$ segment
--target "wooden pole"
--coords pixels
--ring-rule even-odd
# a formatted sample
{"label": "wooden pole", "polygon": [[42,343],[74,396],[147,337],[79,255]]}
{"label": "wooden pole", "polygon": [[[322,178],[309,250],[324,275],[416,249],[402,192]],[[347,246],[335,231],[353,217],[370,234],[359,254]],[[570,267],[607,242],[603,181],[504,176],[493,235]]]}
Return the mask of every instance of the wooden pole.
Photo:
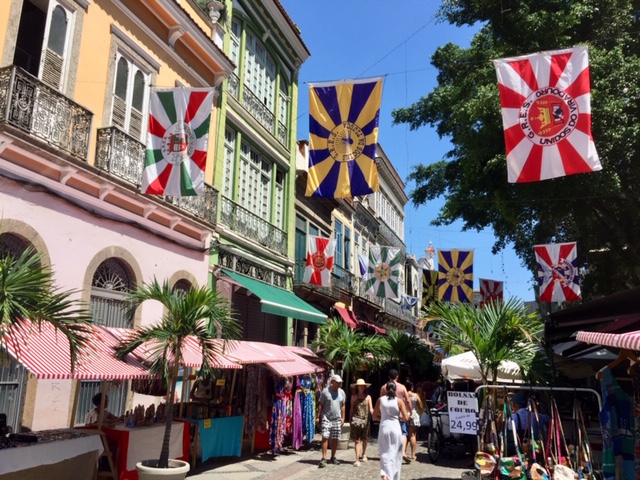
{"label": "wooden pole", "polygon": [[184,405],[186,396],[187,388],[187,381],[190,376],[191,372],[191,367],[183,367],[183,377],[182,384],[181,401],[179,411],[179,417],[183,419],[184,411]]}
{"label": "wooden pole", "polygon": [[72,428],[75,426],[76,411],[78,407],[79,398],[80,390],[80,385],[81,381],[76,379],[75,383],[75,387],[72,405],[71,416],[69,423],[69,427]]}
{"label": "wooden pole", "polygon": [[237,372],[238,369],[234,369],[233,377],[232,378],[232,382],[229,395],[229,405],[230,407],[229,416],[232,416],[233,404],[233,394],[235,387],[236,382]]}

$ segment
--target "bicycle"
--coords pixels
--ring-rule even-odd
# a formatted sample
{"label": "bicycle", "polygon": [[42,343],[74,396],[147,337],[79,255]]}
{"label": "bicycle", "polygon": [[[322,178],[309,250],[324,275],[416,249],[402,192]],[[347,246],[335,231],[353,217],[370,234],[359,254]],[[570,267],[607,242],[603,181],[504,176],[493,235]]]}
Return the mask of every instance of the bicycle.
{"label": "bicycle", "polygon": [[438,460],[445,441],[442,429],[440,413],[436,408],[430,409],[430,414],[432,421],[430,430],[427,441],[428,453],[430,458],[433,463],[437,463]]}

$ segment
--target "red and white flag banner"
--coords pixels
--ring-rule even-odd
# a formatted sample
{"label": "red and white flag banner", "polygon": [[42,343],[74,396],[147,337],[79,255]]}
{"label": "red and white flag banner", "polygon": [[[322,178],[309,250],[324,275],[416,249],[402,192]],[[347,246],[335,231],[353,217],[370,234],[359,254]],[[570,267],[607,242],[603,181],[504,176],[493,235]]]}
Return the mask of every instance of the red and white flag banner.
{"label": "red and white flag banner", "polygon": [[308,236],[307,241],[307,254],[303,282],[325,287],[330,287],[331,271],[333,266],[335,247],[336,242],[327,238],[312,236]]}
{"label": "red and white flag banner", "polygon": [[549,51],[521,56],[494,60],[498,79],[506,147],[508,178],[509,183],[524,183],[601,170],[601,166],[595,147],[591,131],[590,81],[587,46],[583,46],[564,50]]}
{"label": "red and white flag banner", "polygon": [[485,279],[479,279],[480,285],[481,302],[481,306],[492,302],[503,301],[503,288],[504,282],[500,281]]}
{"label": "red and white flag banner", "polygon": [[539,299],[546,302],[565,302],[577,301],[581,299],[577,255],[577,242],[540,245],[534,246],[538,272],[538,283],[540,288]]}

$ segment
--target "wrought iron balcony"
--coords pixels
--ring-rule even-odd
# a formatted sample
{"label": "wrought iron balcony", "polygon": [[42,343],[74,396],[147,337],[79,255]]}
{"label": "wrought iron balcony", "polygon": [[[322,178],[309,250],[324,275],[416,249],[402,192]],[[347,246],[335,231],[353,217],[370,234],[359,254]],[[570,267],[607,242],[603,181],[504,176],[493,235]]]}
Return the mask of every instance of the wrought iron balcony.
{"label": "wrought iron balcony", "polygon": [[288,130],[286,126],[282,122],[278,121],[277,139],[285,146],[287,146],[288,134]]}
{"label": "wrought iron balcony", "polygon": [[238,77],[234,74],[230,74],[227,80],[227,90],[237,101],[239,98],[239,90],[240,82]]}
{"label": "wrought iron balcony", "polygon": [[[96,167],[122,179],[136,187],[140,184],[144,163],[146,146],[117,127],[113,126],[97,129],[97,141],[95,165]],[[186,197],[164,196],[165,201],[212,224],[217,224],[217,213],[218,191],[206,183],[204,196],[190,196]]]}
{"label": "wrought iron balcony", "polygon": [[355,286],[354,288],[354,292],[357,296],[365,299],[379,306],[382,306],[383,302],[382,298],[366,293],[367,289],[366,285],[366,281],[360,277],[356,277],[354,282]]}
{"label": "wrought iron balcony", "polygon": [[81,160],[86,161],[88,154],[89,136],[93,114],[88,110],[74,102],[62,94],[16,66],[11,66],[0,69],[0,124],[9,124]]}
{"label": "wrought iron balcony", "polygon": [[172,196],[165,196],[165,201],[182,209],[214,225],[217,223],[218,199],[219,193],[212,185],[204,184],[204,196],[186,196],[182,197]]}
{"label": "wrought iron balcony", "polygon": [[303,285],[328,297],[334,298],[336,300],[340,300],[340,292],[338,287],[336,287],[335,281],[335,277],[332,276],[331,286],[327,287],[320,286],[307,283],[304,282],[304,273],[306,262],[306,260],[296,260],[296,263],[294,273],[294,285]]}
{"label": "wrought iron balcony", "polygon": [[145,145],[141,142],[137,140],[115,126],[103,128],[97,130],[97,142],[95,164],[96,167],[122,179],[137,187],[140,183],[143,169],[145,152]]}
{"label": "wrought iron balcony", "polygon": [[221,198],[221,208],[220,223],[228,226],[231,230],[240,234],[282,255],[287,255],[287,233],[229,199],[223,195]]}
{"label": "wrought iron balcony", "polygon": [[406,247],[404,243],[390,227],[380,218],[379,221],[379,229],[380,233],[393,247],[400,248],[403,254],[405,253]]}
{"label": "wrought iron balcony", "polygon": [[400,318],[412,324],[414,323],[414,319],[409,310],[402,310],[400,305],[389,299],[385,298],[383,302],[383,309],[386,313],[395,317]]}
{"label": "wrought iron balcony", "polygon": [[347,270],[339,266],[334,264],[332,274],[332,284],[338,288],[345,291],[349,292],[353,292],[354,286],[354,275]]}
{"label": "wrought iron balcony", "polygon": [[275,116],[264,104],[251,90],[246,84],[243,93],[242,104],[270,133],[275,134]]}

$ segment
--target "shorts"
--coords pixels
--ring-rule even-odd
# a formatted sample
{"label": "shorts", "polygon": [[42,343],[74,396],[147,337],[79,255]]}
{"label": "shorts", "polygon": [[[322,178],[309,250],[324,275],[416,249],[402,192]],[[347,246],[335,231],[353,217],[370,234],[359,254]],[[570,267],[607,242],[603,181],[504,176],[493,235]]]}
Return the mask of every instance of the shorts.
{"label": "shorts", "polygon": [[350,439],[354,441],[363,441],[368,440],[369,435],[370,431],[370,426],[368,421],[365,427],[359,427],[352,424],[350,427]]}
{"label": "shorts", "polygon": [[333,421],[322,418],[321,433],[323,439],[340,440],[342,433],[342,420],[335,420]]}
{"label": "shorts", "polygon": [[402,434],[404,436],[408,436],[408,431],[407,422],[400,422],[401,426]]}

